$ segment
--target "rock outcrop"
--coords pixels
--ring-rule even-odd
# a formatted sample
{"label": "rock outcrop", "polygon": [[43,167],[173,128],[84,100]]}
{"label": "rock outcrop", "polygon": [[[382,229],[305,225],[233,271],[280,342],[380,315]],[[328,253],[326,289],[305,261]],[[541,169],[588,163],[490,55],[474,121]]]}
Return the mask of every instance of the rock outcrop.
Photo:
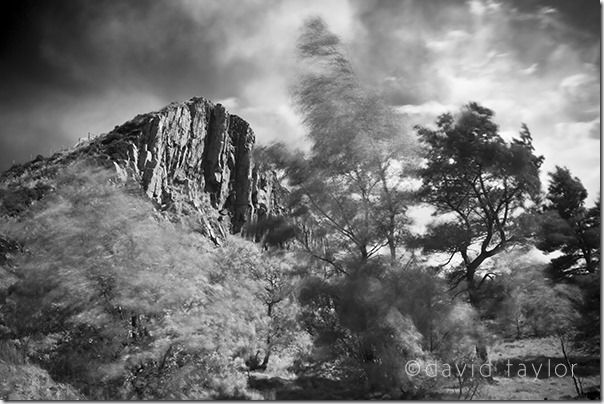
{"label": "rock outcrop", "polygon": [[221,104],[215,104],[203,98],[194,98],[185,102],[171,104],[159,111],[140,115],[107,133],[81,143],[74,150],[42,160],[38,159],[22,166],[41,167],[55,166],[87,156],[111,162],[121,175],[136,179],[148,197],[155,201],[160,209],[178,214],[197,211],[204,222],[205,233],[216,240],[228,232],[237,233],[241,231],[245,223],[278,211],[277,196],[284,191],[279,185],[274,172],[269,169],[255,167],[253,161],[254,133],[247,122],[235,115],[229,114]]}
{"label": "rock outcrop", "polygon": [[271,169],[260,166],[254,166],[252,173],[251,192],[251,204],[252,210],[250,213],[250,220],[255,221],[264,219],[271,215],[282,215],[286,214],[283,204],[287,196],[287,192],[282,185],[277,175],[276,171]]}

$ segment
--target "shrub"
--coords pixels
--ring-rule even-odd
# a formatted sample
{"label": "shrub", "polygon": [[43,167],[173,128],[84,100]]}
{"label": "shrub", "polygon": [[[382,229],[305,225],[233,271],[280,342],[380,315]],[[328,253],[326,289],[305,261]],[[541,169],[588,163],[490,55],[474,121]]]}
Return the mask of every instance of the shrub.
{"label": "shrub", "polygon": [[185,226],[164,221],[154,210],[151,202],[142,197],[138,184],[122,184],[115,176],[99,168],[75,165],[57,177],[56,190],[19,218],[4,222],[0,231],[23,246],[25,253],[15,259],[19,279],[9,290],[2,312],[3,326],[9,330],[7,337],[28,342],[30,357],[49,371],[55,380],[70,383],[92,399],[154,398],[172,398],[177,390],[180,398],[242,397],[245,393],[244,374],[233,365],[236,351],[256,344],[258,332],[269,321],[256,294],[261,287],[240,264],[232,263],[231,274],[223,264],[230,252],[212,247],[205,239]]}
{"label": "shrub", "polygon": [[386,272],[379,262],[377,261],[360,265],[349,272],[354,275],[328,282],[317,278],[308,278],[300,290],[300,299],[304,307],[302,320],[306,327],[314,338],[315,346],[315,360],[324,362],[335,361],[346,371],[331,376],[352,378],[362,376],[365,381],[368,390],[388,392],[399,395],[412,383],[404,370],[405,363],[410,360],[423,357],[424,353],[421,347],[422,338],[410,317],[397,308],[393,285],[386,278],[375,275]]}
{"label": "shrub", "polygon": [[49,185],[42,182],[37,182],[31,187],[20,187],[13,189],[0,190],[0,215],[5,214],[5,215],[14,216],[18,215],[25,211],[33,202],[42,199],[45,194],[52,188]]}

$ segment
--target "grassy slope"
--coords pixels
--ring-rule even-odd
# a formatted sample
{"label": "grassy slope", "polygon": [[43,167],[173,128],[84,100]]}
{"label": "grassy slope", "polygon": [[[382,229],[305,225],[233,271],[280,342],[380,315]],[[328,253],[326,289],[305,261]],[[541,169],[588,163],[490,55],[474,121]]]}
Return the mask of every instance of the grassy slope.
{"label": "grassy slope", "polygon": [[[554,377],[538,379],[533,376],[511,378],[499,376],[495,378],[496,384],[482,386],[476,398],[484,400],[542,400],[546,398],[550,400],[563,399],[570,399],[576,396],[574,385],[571,377]],[[515,359],[520,359],[528,365],[533,361],[546,358],[562,358],[562,354],[558,340],[554,338],[542,338],[540,339],[528,339],[510,342],[500,342],[491,347],[489,354],[492,361],[503,361]],[[600,376],[599,371],[591,366],[587,376],[581,377],[584,388],[595,386],[600,386]],[[579,362],[577,370],[585,363],[595,361],[599,362],[600,358],[588,357],[571,352],[571,363]]]}
{"label": "grassy slope", "polygon": [[[523,378],[518,377],[510,378],[500,377],[496,379],[498,384],[482,386],[476,398],[483,400],[543,400],[546,398],[549,400],[572,399],[576,394],[572,379],[570,377],[542,379],[536,379],[531,377]],[[600,375],[582,378],[584,387],[600,385]]]}

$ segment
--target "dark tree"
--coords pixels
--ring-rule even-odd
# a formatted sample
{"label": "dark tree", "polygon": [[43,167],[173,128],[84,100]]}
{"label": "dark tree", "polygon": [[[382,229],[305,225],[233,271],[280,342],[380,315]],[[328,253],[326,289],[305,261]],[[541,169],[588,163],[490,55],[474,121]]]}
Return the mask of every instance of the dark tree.
{"label": "dark tree", "polygon": [[540,224],[538,248],[546,252],[559,252],[562,254],[552,259],[546,271],[548,276],[554,281],[575,284],[581,289],[582,297],[576,307],[580,315],[576,325],[577,332],[575,343],[587,349],[599,351],[600,341],[600,221],[600,199],[589,209],[585,207],[587,192],[578,178],[572,176],[567,168],[556,167],[555,171],[551,173],[546,202]]}
{"label": "dark tree", "polygon": [[547,272],[556,281],[567,279],[580,274],[593,273],[599,268],[600,242],[600,200],[596,202],[595,206],[589,209],[585,207],[587,192],[578,178],[572,176],[567,168],[556,167],[555,171],[550,174],[550,184],[548,188],[547,199],[542,218],[537,247],[546,252],[559,251],[563,254],[552,260]]}
{"label": "dark tree", "polygon": [[473,102],[463,107],[457,118],[448,113],[440,116],[436,122],[436,129],[416,127],[420,140],[425,146],[426,165],[419,171],[423,183],[419,192],[421,199],[436,208],[436,214],[443,215],[444,221],[429,227],[427,234],[418,240],[424,251],[445,253],[449,255],[449,263],[456,256],[461,257],[461,265],[450,275],[454,288],[465,282],[464,291],[475,308],[480,309],[479,289],[492,274],[481,270],[481,265],[487,260],[512,245],[524,242],[530,234],[528,223],[532,206],[538,197],[540,188],[539,171],[543,158],[535,155],[530,133],[524,124],[519,138],[507,143],[499,134],[497,125],[493,121],[494,112]]}

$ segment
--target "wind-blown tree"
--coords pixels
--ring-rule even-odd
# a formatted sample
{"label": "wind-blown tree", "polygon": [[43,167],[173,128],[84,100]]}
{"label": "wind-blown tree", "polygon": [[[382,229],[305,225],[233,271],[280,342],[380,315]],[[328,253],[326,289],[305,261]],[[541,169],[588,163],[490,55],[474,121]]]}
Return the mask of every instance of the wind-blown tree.
{"label": "wind-blown tree", "polygon": [[[294,255],[286,251],[264,252],[256,245],[235,237],[229,237],[223,248],[224,258],[219,265],[222,270],[220,276],[235,282],[243,276],[248,277],[256,285],[261,285],[255,291],[256,301],[262,304],[266,321],[263,327],[257,327],[256,333],[259,338],[256,353],[249,353],[248,366],[251,370],[266,370],[272,355],[284,350],[294,343],[303,333],[296,319],[299,307],[294,300],[295,280],[298,270]],[[245,273],[236,274],[237,270]],[[261,351],[264,355],[260,356]]]}
{"label": "wind-blown tree", "polygon": [[[409,317],[402,314],[382,292],[389,288],[384,274],[398,267],[398,250],[404,234],[408,196],[404,186],[407,169],[414,155],[412,140],[406,136],[393,110],[359,82],[337,36],[330,32],[322,20],[315,18],[306,22],[298,43],[301,73],[293,92],[294,101],[306,127],[312,144],[309,155],[287,158],[292,212],[296,218],[298,243],[314,258],[325,263],[323,276],[307,279],[299,294],[303,307],[301,317],[319,353],[331,352],[319,361],[335,363],[345,377],[362,376],[370,389],[398,388],[405,378],[401,364],[420,350],[420,337]],[[382,252],[389,251],[389,261],[385,266]]]}
{"label": "wind-blown tree", "polygon": [[[235,261],[227,269],[219,264],[226,261],[229,250],[214,248],[190,226],[167,222],[141,194],[137,183],[115,184],[121,180],[105,170],[78,164],[68,168],[56,178],[56,189],[20,217],[0,222],[0,232],[22,245],[25,253],[15,257],[16,280],[3,295],[0,304],[0,341],[13,340],[26,347],[30,358],[46,369],[55,380],[71,384],[89,399],[205,399],[223,397],[241,397],[246,394],[246,378],[234,359],[238,351],[257,344],[258,332],[269,321],[257,296],[264,286],[249,275],[249,267],[240,268]],[[230,278],[223,276],[228,269]]]}
{"label": "wind-blown tree", "polygon": [[[456,256],[461,257],[461,263],[450,275],[452,286],[456,287],[463,283],[470,303],[480,310],[479,288],[493,274],[481,272],[481,265],[487,260],[512,245],[524,242],[530,234],[528,222],[532,204],[537,201],[540,189],[539,170],[543,158],[534,154],[531,135],[527,127],[523,124],[519,139],[507,142],[499,135],[497,125],[493,122],[494,112],[473,102],[463,107],[457,118],[448,113],[437,118],[436,129],[418,126],[416,130],[425,148],[425,166],[418,171],[423,182],[419,192],[420,198],[436,208],[436,214],[444,215],[445,220],[428,228],[428,232],[419,241],[425,252],[436,252],[449,254],[449,262]],[[486,349],[478,346],[480,355],[486,360]]]}
{"label": "wind-blown tree", "polygon": [[[351,272],[350,276],[336,278],[331,283],[317,277],[307,278],[301,286],[299,296],[301,303],[309,309],[302,311],[301,320],[305,327],[315,338],[316,351],[314,355],[316,363],[329,362],[335,364],[336,376],[341,379],[346,378],[357,383],[365,382],[368,389],[396,394],[394,398],[403,393],[402,398],[411,398],[405,391],[412,382],[404,371],[404,364],[411,359],[421,357],[423,353],[421,345],[422,338],[410,316],[398,308],[399,292],[407,285],[397,284],[391,276],[382,279],[374,274],[387,271],[390,267],[377,260],[372,260],[362,265],[373,267]],[[359,375],[361,380],[356,379]]]}
{"label": "wind-blown tree", "polygon": [[572,176],[567,168],[556,167],[555,171],[551,173],[546,202],[540,224],[538,248],[546,252],[558,251],[562,254],[552,259],[547,269],[548,276],[555,282],[575,283],[582,291],[583,297],[576,306],[581,315],[576,325],[577,329],[576,342],[585,348],[599,350],[600,334],[600,199],[589,209],[585,207],[587,192],[578,178]]}
{"label": "wind-blown tree", "polygon": [[388,245],[392,261],[396,261],[397,247],[401,240],[406,208],[406,194],[401,186],[404,169],[413,154],[410,139],[404,136],[393,111],[376,96],[361,86],[337,36],[330,32],[322,19],[315,18],[307,21],[299,40],[298,49],[303,70],[294,92],[294,100],[313,143],[309,159],[300,159],[290,169],[290,181],[295,190],[292,194],[300,215],[302,228],[300,240],[309,252],[317,258],[329,263],[340,272],[346,272],[341,258],[353,256],[365,262]]}
{"label": "wind-blown tree", "polygon": [[551,277],[557,281],[567,279],[580,274],[593,273],[599,269],[600,241],[600,200],[596,202],[595,206],[589,209],[585,207],[587,192],[579,179],[572,176],[568,169],[557,166],[554,172],[549,174],[550,181],[542,218],[537,247],[546,252],[559,251],[563,254],[552,260],[548,271]]}

